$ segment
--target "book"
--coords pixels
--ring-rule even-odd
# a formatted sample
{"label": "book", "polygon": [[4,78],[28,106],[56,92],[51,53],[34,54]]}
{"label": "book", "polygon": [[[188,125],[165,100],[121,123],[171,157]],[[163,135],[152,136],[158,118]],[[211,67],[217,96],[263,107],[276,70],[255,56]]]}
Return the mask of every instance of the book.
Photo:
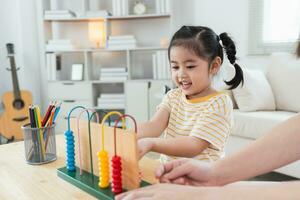
{"label": "book", "polygon": [[124,15],[122,16],[127,15],[128,15],[128,0],[121,0],[121,15]]}
{"label": "book", "polygon": [[127,77],[121,76],[119,77],[100,77],[100,80],[103,81],[111,82],[122,81],[126,81],[127,79]]}
{"label": "book", "polygon": [[171,12],[171,0],[165,0],[165,13],[170,14]]}
{"label": "book", "polygon": [[47,46],[46,44],[46,51],[60,51],[69,50],[73,50],[77,48],[73,45],[62,45],[54,44],[56,45],[52,44],[48,44]]}
{"label": "book", "polygon": [[125,72],[128,70],[124,67],[119,67],[121,68],[101,68],[101,72]]}
{"label": "book", "polygon": [[72,15],[74,17],[76,16],[75,12],[74,12],[70,10],[46,10],[44,14],[47,15]]}
{"label": "book", "polygon": [[99,98],[98,97],[97,102],[106,103],[124,103],[125,101],[125,99],[121,98]]}
{"label": "book", "polygon": [[126,45],[124,44],[128,45],[126,44],[131,45],[133,44],[136,45],[136,40],[108,40],[108,45]]}
{"label": "book", "polygon": [[161,14],[161,0],[156,0],[155,3],[155,9],[157,14]]}
{"label": "book", "polygon": [[47,80],[52,81],[58,80],[56,79],[59,78],[55,75],[57,75],[57,68],[58,60],[56,59],[60,59],[53,53],[47,53],[46,56],[47,75]]}
{"label": "book", "polygon": [[126,39],[133,39],[136,37],[133,35],[121,35],[117,36],[109,36],[109,40],[118,40],[123,39],[121,40]]}
{"label": "book", "polygon": [[133,49],[137,47],[137,45],[133,44],[129,45],[108,45],[108,49],[113,50],[118,50],[129,49]]}
{"label": "book", "polygon": [[116,77],[125,76],[125,77],[129,74],[126,72],[110,72],[112,73],[107,72],[103,72],[99,75],[102,77]]}
{"label": "book", "polygon": [[76,15],[73,11],[69,10],[46,10],[44,13],[44,18],[47,19],[71,19],[76,17]]}
{"label": "book", "polygon": [[157,74],[157,62],[156,64],[157,61],[156,54],[152,54],[152,65],[153,79],[158,79]]}
{"label": "book", "polygon": [[46,15],[45,14],[44,19],[49,20],[60,20],[69,19],[73,19],[74,17],[70,15]]}

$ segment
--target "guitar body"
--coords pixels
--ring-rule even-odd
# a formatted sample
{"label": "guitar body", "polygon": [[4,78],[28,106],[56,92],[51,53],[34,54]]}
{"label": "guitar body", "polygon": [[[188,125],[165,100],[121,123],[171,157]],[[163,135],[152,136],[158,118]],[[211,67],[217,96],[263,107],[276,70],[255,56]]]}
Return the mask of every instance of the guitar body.
{"label": "guitar body", "polygon": [[21,126],[29,122],[29,112],[28,108],[32,103],[32,96],[30,92],[26,91],[20,90],[17,76],[17,72],[18,68],[16,66],[14,58],[14,45],[11,43],[6,43],[8,55],[7,56],[10,62],[10,68],[7,68],[7,70],[11,71],[12,77],[13,92],[5,92],[2,98],[2,102],[4,105],[4,111],[2,115],[0,115],[0,134],[6,138],[10,140],[16,139],[19,140],[23,139],[23,134],[21,128]]}
{"label": "guitar body", "polygon": [[23,139],[23,134],[21,128],[22,125],[29,123],[28,108],[32,103],[32,94],[28,91],[22,90],[20,91],[21,95],[21,99],[18,101],[22,101],[22,106],[17,106],[13,105],[16,103],[15,97],[13,92],[5,92],[2,98],[2,102],[4,105],[4,111],[0,117],[0,132],[3,136],[7,138],[11,138],[13,135],[15,139],[19,140]]}

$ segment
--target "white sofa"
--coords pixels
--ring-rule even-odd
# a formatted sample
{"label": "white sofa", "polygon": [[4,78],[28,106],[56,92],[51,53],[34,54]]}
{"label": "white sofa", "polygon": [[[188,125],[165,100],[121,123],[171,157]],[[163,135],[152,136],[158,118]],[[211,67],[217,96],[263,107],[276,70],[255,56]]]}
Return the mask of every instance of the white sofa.
{"label": "white sofa", "polygon": [[[270,58],[270,63],[267,69],[266,73],[261,72],[245,71],[245,88],[238,88],[233,91],[233,99],[236,103],[238,108],[234,110],[235,125],[226,147],[227,155],[237,151],[243,148],[248,144],[261,137],[278,124],[297,114],[300,110],[300,60],[296,60],[294,56],[290,54],[282,53],[280,54],[273,54]],[[274,171],[299,178],[300,178],[300,161],[297,161]]]}

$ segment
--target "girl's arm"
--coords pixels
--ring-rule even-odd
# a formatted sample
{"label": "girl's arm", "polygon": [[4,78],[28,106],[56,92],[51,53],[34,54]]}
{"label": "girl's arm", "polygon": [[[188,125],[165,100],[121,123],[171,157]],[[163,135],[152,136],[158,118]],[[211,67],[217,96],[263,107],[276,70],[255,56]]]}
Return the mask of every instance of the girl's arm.
{"label": "girl's arm", "polygon": [[192,136],[187,136],[189,137],[173,138],[164,139],[160,138],[145,138],[138,141],[140,147],[140,153],[139,151],[140,158],[146,153],[150,151],[153,151],[159,153],[165,154],[170,156],[185,157],[193,157],[199,154],[210,145],[210,143],[206,141]]}
{"label": "girl's arm", "polygon": [[219,185],[222,185],[236,181],[243,180],[258,175],[265,173],[283,166],[300,159],[300,150],[299,146],[300,142],[300,114],[297,115],[282,123],[271,130],[269,134],[260,139],[255,141],[243,150],[235,154],[217,162],[215,165],[214,170],[216,174],[217,181]]}
{"label": "girl's arm", "polygon": [[138,139],[142,138],[151,137],[157,137],[161,135],[161,134],[166,128],[167,127],[170,113],[166,110],[164,108],[160,108],[151,119],[150,121],[138,124],[138,128],[137,135]]}

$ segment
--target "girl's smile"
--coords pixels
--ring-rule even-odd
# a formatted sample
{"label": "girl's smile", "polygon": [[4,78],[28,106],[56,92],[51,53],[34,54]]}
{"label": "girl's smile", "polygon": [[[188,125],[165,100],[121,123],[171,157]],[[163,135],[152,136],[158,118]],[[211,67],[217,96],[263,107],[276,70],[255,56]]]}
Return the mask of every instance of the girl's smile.
{"label": "girl's smile", "polygon": [[196,55],[192,51],[180,46],[173,46],[170,51],[171,70],[172,78],[173,82],[179,87],[186,96],[189,99],[204,96],[216,91],[211,88],[211,82],[213,75],[209,67],[209,63],[205,60]]}

